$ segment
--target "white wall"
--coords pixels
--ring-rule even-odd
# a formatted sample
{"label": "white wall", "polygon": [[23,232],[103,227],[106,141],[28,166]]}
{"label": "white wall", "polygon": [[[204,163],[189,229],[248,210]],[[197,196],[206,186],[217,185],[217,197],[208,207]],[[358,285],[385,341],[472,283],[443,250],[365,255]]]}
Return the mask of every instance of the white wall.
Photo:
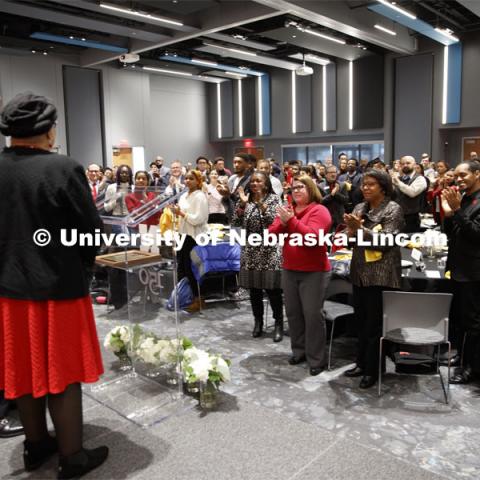
{"label": "white wall", "polygon": [[[109,66],[102,66],[104,104],[106,164],[112,164],[112,148],[125,139],[132,146],[144,146],[146,166],[158,155],[164,156],[167,165],[177,158],[186,163],[203,154],[213,157],[215,153],[209,142],[207,114],[207,91],[205,83],[181,78],[175,78],[116,68]],[[62,65],[76,65],[73,60],[55,56],[31,55],[17,56],[0,54],[0,93],[4,104],[17,94],[28,90],[51,99],[58,108],[57,144],[61,147],[61,153],[67,153],[66,146],[64,100]]]}
{"label": "white wall", "polygon": [[168,164],[177,158],[184,163],[193,162],[200,155],[206,155],[211,158],[216,154],[209,142],[209,138],[207,114],[207,84],[199,81],[162,76],[151,74],[150,81],[151,121],[149,127],[150,143],[149,159],[157,155],[163,156]]}
{"label": "white wall", "polygon": [[117,146],[124,140],[131,146],[142,146],[148,149],[148,130],[150,106],[149,76],[141,72],[132,72],[109,67],[102,67],[104,105],[106,160],[108,164],[112,165],[112,147]]}
{"label": "white wall", "polygon": [[19,93],[30,91],[36,94],[44,96],[52,100],[56,106],[58,111],[57,144],[60,148],[60,152],[67,154],[63,86],[62,73],[62,65],[67,64],[73,64],[68,60],[50,55],[46,56],[34,54],[20,56],[8,55],[0,55],[0,93],[4,105]]}
{"label": "white wall", "polygon": [[213,157],[215,153],[209,142],[207,114],[207,94],[206,85],[202,82],[180,78],[175,78],[124,69],[118,69],[111,67],[103,67],[105,129],[105,139],[108,163],[111,163],[111,149],[125,139],[132,146],[144,146],[146,167],[157,155],[161,155],[169,165],[176,158],[185,163],[192,162],[202,153]]}

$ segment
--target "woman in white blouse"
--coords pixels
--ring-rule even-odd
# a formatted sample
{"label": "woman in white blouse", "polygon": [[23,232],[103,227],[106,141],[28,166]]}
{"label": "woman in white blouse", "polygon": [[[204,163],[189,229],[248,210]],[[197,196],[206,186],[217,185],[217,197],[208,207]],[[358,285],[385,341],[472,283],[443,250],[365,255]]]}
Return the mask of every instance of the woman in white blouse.
{"label": "woman in white blouse", "polygon": [[217,170],[211,170],[209,177],[209,183],[203,185],[203,191],[207,194],[207,198],[209,211],[208,223],[215,224],[228,224],[227,216],[225,211],[225,207],[222,201],[224,197],[218,192],[217,187],[219,183],[219,176]]}
{"label": "woman in white blouse", "polygon": [[[193,293],[197,292],[196,280],[192,272],[190,254],[192,250],[196,245],[195,237],[198,235],[207,231],[208,211],[209,213],[207,195],[202,191],[203,181],[202,174],[197,170],[190,170],[185,178],[185,185],[188,191],[181,196],[178,203],[173,208],[174,213],[180,217],[179,233],[187,235],[181,249],[177,254],[177,263],[178,281],[187,276]],[[200,310],[200,297],[195,297],[193,303],[186,309],[191,312]]]}
{"label": "woman in white blouse", "polygon": [[[116,176],[116,182],[108,186],[105,195],[104,210],[113,216],[122,217],[128,215],[128,209],[125,202],[125,198],[130,192],[133,181],[132,169],[126,165],[122,165],[117,169]],[[112,233],[122,233],[123,231],[122,225],[112,225]]]}

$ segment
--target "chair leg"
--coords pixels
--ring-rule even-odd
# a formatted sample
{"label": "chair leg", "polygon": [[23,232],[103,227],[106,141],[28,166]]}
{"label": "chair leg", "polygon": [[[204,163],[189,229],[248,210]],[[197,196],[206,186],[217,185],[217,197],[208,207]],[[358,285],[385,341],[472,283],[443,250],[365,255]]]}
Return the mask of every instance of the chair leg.
{"label": "chair leg", "polygon": [[378,385],[378,394],[379,398],[381,396],[382,376],[382,365],[383,347],[383,343],[384,337],[380,337],[379,348],[379,366]]}
{"label": "chair leg", "polygon": [[448,348],[448,356],[447,379],[447,394],[446,403],[448,404],[450,400],[450,371],[451,349],[451,345],[450,341],[447,342]]}
{"label": "chair leg", "polygon": [[197,282],[197,286],[199,302],[199,312],[203,311],[202,310],[201,299],[201,293],[200,284],[198,280]]}
{"label": "chair leg", "polygon": [[331,357],[333,340],[334,332],[335,321],[333,318],[332,323],[330,337],[329,347],[328,358],[328,370],[332,369],[331,368]]}
{"label": "chair leg", "polygon": [[268,321],[269,303],[269,299],[267,296],[266,300],[264,296],[262,300],[263,301],[265,305],[264,310],[265,332],[268,328]]}
{"label": "chair leg", "polygon": [[[448,370],[447,387],[445,387],[445,383],[443,379],[442,375],[440,371],[440,345],[438,345],[437,348],[437,373],[439,374],[440,380],[444,395],[446,404],[450,403],[449,402],[449,379],[450,379],[449,375],[449,371]],[[448,357],[448,365],[450,362],[450,343],[448,342],[449,346]],[[448,369],[450,368],[449,366]]]}

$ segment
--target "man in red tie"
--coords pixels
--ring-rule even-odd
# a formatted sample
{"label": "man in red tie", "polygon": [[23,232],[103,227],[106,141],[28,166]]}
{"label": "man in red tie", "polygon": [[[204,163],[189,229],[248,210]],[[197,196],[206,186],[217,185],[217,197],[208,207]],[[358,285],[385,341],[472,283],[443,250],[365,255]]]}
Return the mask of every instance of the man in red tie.
{"label": "man in red tie", "polygon": [[88,182],[91,190],[93,200],[96,201],[97,197],[100,192],[101,186],[99,179],[100,167],[96,164],[92,164],[88,166],[87,173]]}

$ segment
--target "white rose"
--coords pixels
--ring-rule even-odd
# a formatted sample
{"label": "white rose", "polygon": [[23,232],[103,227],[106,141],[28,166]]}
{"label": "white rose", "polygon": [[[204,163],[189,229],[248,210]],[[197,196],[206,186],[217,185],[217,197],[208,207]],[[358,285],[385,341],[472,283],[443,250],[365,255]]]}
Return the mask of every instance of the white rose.
{"label": "white rose", "polygon": [[208,380],[210,363],[199,359],[200,360],[196,360],[190,364],[190,366],[193,370],[193,372],[196,377],[199,381],[204,381],[204,382]]}
{"label": "white rose", "polygon": [[220,374],[225,382],[230,381],[231,377],[230,374],[230,370],[228,365],[225,360],[218,356],[217,361],[217,370]]}

